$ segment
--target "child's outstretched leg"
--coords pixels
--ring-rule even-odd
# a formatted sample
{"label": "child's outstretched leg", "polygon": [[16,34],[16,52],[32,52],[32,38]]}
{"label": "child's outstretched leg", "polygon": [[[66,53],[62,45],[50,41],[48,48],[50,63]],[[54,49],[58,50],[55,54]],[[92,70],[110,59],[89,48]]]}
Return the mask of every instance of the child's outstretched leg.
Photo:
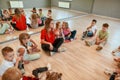
{"label": "child's outstretched leg", "polygon": [[38,78],[38,73],[41,73],[46,71],[51,70],[51,65],[48,63],[47,67],[43,67],[37,68],[34,70],[32,72],[33,75]]}
{"label": "child's outstretched leg", "polygon": [[24,65],[22,59],[20,62],[19,60],[18,69],[20,69],[20,70],[23,76],[24,73],[25,75]]}
{"label": "child's outstretched leg", "polygon": [[71,31],[70,40],[74,39],[77,31],[75,30],[73,31]]}
{"label": "child's outstretched leg", "polygon": [[117,73],[115,72],[114,71],[112,75],[111,75],[109,80],[115,80]]}

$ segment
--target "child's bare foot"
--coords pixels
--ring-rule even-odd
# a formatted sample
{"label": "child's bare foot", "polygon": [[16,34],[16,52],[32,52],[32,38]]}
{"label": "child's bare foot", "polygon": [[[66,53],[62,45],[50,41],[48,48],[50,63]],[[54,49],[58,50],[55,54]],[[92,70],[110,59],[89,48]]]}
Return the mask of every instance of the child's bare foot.
{"label": "child's bare foot", "polygon": [[99,46],[95,49],[98,51],[102,50],[104,48],[100,46]]}
{"label": "child's bare foot", "polygon": [[97,45],[101,44],[99,42],[95,42],[96,46]]}
{"label": "child's bare foot", "polygon": [[93,44],[90,42],[85,40],[85,41],[86,46],[90,46],[89,47]]}
{"label": "child's bare foot", "polygon": [[118,58],[114,58],[114,61],[119,62],[120,62],[120,59]]}
{"label": "child's bare foot", "polygon": [[111,69],[107,68],[106,68],[104,72],[106,75],[111,75],[113,72]]}

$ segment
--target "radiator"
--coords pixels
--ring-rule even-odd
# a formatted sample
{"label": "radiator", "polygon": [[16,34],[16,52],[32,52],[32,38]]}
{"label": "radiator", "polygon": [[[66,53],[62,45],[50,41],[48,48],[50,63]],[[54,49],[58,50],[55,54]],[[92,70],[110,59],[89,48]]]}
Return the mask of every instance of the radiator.
{"label": "radiator", "polygon": [[10,4],[11,8],[23,8],[24,6],[23,5],[23,1],[10,1]]}
{"label": "radiator", "polygon": [[66,8],[70,8],[70,2],[64,2],[60,1],[59,3],[58,1],[58,7]]}

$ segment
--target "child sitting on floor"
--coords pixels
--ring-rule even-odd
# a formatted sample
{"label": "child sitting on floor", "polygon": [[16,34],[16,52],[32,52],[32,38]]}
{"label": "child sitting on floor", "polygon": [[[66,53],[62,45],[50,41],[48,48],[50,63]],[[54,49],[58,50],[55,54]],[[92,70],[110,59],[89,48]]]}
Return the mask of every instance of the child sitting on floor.
{"label": "child sitting on floor", "polygon": [[61,22],[56,22],[56,27],[54,31],[56,38],[63,38],[64,40],[64,36],[62,27],[60,23]]}
{"label": "child sitting on floor", "polygon": [[12,27],[8,22],[2,21],[1,17],[0,20],[0,34],[8,34],[13,33],[14,29]]}
{"label": "child sitting on floor", "polygon": [[[19,36],[19,40],[21,44],[21,45],[18,49],[18,56],[23,56],[23,60],[25,61],[29,61],[39,59],[40,58],[40,54],[38,53],[34,53],[35,52],[40,52],[40,49],[37,48],[37,44],[31,39],[30,40],[30,35],[26,33],[21,33]],[[33,52],[34,54],[32,54]]]}
{"label": "child sitting on floor", "polygon": [[84,31],[81,39],[83,40],[88,37],[92,37],[95,36],[96,32],[97,32],[96,23],[97,21],[94,19],[93,19],[90,26],[87,27],[86,31]]}
{"label": "child sitting on floor", "polygon": [[110,76],[109,80],[120,80],[120,58],[114,58],[114,61],[119,62],[117,64],[117,68],[113,69],[106,68],[104,72],[105,74],[110,75]]}
{"label": "child sitting on floor", "polygon": [[120,65],[120,45],[118,48],[112,51],[112,55],[117,57],[114,58],[114,61],[118,62],[119,67]]}
{"label": "child sitting on floor", "polygon": [[34,8],[30,11],[33,13],[37,13],[37,12],[35,7],[32,7]]}
{"label": "child sitting on floor", "polygon": [[10,16],[13,16],[14,15],[13,10],[12,8],[8,8],[8,12]]}
{"label": "child sitting on floor", "polygon": [[70,40],[71,41],[75,39],[75,36],[77,31],[76,30],[70,31],[70,29],[68,23],[69,22],[63,22],[62,25],[63,33],[65,37],[65,40]]}
{"label": "child sitting on floor", "polygon": [[105,72],[105,74],[110,76],[109,80],[120,80],[120,69],[118,68],[114,69],[105,69],[104,74]]}
{"label": "child sitting on floor", "polygon": [[99,31],[97,36],[95,40],[94,38],[92,39],[90,40],[92,41],[85,41],[86,45],[89,46],[90,46],[94,44],[98,45],[99,46],[95,49],[98,51],[102,49],[104,48],[102,47],[106,44],[108,37],[108,30],[107,32],[109,25],[106,23],[104,23],[102,27],[102,30]]}
{"label": "child sitting on floor", "polygon": [[9,21],[13,18],[11,18],[9,12],[7,10],[3,10],[3,20],[5,21]]}
{"label": "child sitting on floor", "polygon": [[[4,47],[2,50],[2,54],[4,58],[4,59],[1,65],[0,66],[0,76],[4,75],[3,74],[8,68],[16,66],[14,67],[18,68],[19,62],[21,59],[21,57],[18,57],[16,60],[14,54],[14,50],[10,47]],[[22,69],[21,68],[21,70],[22,70]]]}
{"label": "child sitting on floor", "polygon": [[39,9],[39,16],[42,22],[41,26],[43,26],[46,19],[47,18],[43,15],[42,10],[43,9]]}
{"label": "child sitting on floor", "polygon": [[38,28],[38,21],[37,14],[34,14],[34,12],[31,16],[30,21],[31,19],[31,25],[30,23],[31,28]]}
{"label": "child sitting on floor", "polygon": [[52,20],[52,10],[48,10],[47,17],[47,18],[51,18]]}
{"label": "child sitting on floor", "polygon": [[39,9],[39,15],[40,17],[43,21],[47,18],[43,15],[42,10],[43,9]]}

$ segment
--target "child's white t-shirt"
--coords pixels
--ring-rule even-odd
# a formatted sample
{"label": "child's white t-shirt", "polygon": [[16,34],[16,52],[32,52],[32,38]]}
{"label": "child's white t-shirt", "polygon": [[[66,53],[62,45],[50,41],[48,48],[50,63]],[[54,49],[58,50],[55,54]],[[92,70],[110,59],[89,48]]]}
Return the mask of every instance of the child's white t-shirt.
{"label": "child's white t-shirt", "polygon": [[51,18],[53,16],[51,14],[47,14],[47,18]]}
{"label": "child's white t-shirt", "polygon": [[97,29],[97,26],[96,25],[94,26],[90,29],[94,34]]}
{"label": "child's white t-shirt", "polygon": [[7,69],[11,67],[15,67],[14,66],[16,62],[15,58],[11,63],[11,61],[3,60],[2,64],[0,66],[0,76],[2,76]]}

